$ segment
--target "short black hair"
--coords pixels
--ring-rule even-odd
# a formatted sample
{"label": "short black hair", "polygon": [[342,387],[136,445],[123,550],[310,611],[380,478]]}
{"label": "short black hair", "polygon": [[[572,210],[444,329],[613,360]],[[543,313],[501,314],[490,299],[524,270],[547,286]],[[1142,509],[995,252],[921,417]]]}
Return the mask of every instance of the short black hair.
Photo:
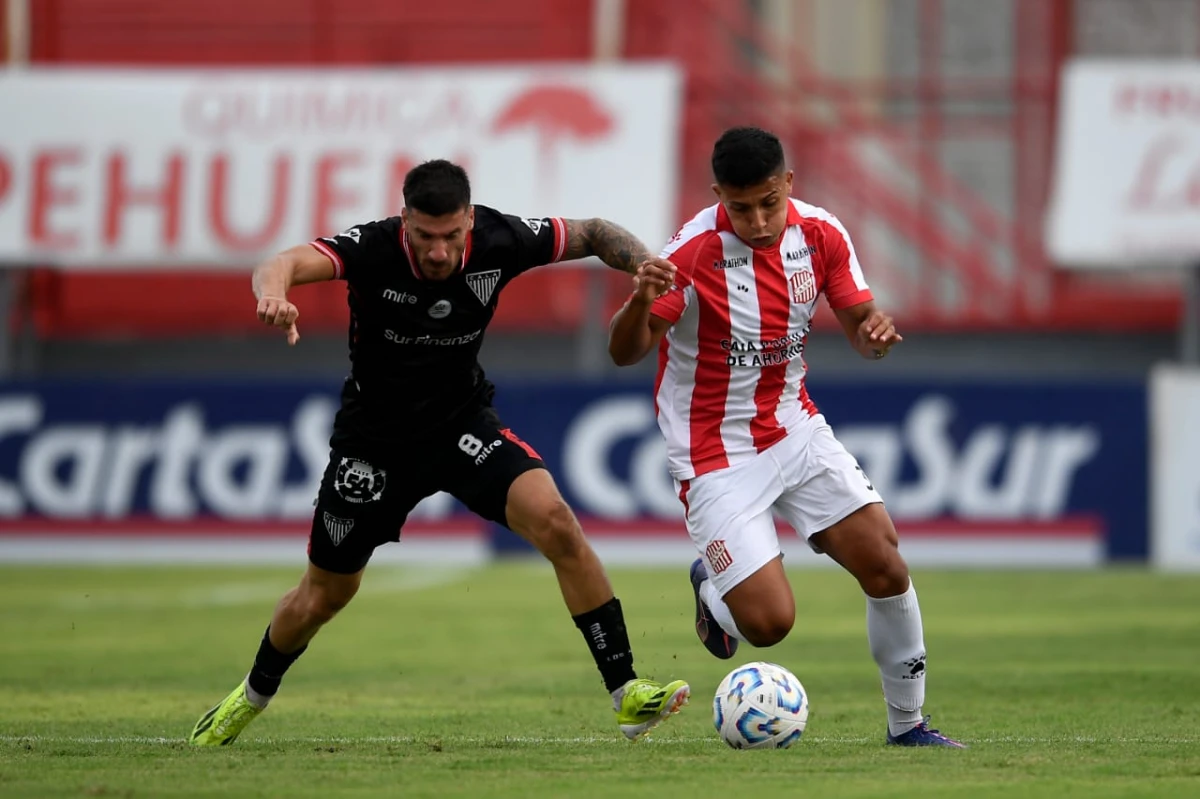
{"label": "short black hair", "polygon": [[736,188],[743,188],[756,185],[781,172],[784,167],[784,154],[781,142],[774,134],[756,127],[735,127],[725,131],[714,145],[711,163],[715,181],[720,185]]}
{"label": "short black hair", "polygon": [[471,201],[469,180],[465,170],[460,166],[444,159],[425,161],[413,168],[406,175],[403,186],[404,201],[407,208],[432,216],[441,216],[463,210],[469,206]]}

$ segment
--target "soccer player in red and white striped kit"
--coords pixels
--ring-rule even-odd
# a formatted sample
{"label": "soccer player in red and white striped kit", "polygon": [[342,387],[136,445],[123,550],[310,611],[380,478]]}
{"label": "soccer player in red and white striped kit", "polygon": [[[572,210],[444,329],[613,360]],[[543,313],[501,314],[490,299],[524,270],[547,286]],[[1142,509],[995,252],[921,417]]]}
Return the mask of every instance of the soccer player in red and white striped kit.
{"label": "soccer player in red and white striped kit", "polygon": [[866,595],[869,646],[880,670],[888,717],[887,744],[963,747],[931,727],[923,714],[926,656],[919,602],[883,500],[856,461],[835,436],[806,391],[803,351],[820,294],[824,294],[856,352],[868,359],[881,359],[901,340],[891,317],[877,309],[846,229],[829,211],[791,198],[792,177],[778,137],[757,127],[726,130],[713,147],[712,166],[718,203],[701,211],[672,238],[662,253],[674,269],[647,261],[634,277],[634,293],[611,322],[609,354],[618,365],[634,364],[657,348],[656,410],[689,533],[702,556],[691,565],[698,636],[718,658],[732,658],[741,640],[762,648],[781,642],[795,623],[796,603],[784,569],[773,516],[778,513],[816,552],[827,554],[856,578]]}

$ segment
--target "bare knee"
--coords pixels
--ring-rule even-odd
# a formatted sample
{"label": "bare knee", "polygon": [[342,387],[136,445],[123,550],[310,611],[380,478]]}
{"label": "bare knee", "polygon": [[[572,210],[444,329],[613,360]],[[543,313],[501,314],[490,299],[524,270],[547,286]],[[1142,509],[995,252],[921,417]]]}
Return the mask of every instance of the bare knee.
{"label": "bare knee", "polygon": [[910,576],[905,562],[895,547],[888,547],[877,557],[863,564],[855,575],[863,591],[870,597],[881,598],[897,596],[907,591],[910,583]]}
{"label": "bare knee", "polygon": [[548,504],[545,510],[538,516],[527,536],[538,550],[554,564],[579,559],[588,548],[577,519],[565,501],[557,499]]}
{"label": "bare knee", "polygon": [[795,610],[794,606],[774,608],[750,614],[748,618],[735,618],[739,630],[748,642],[757,647],[769,647],[779,643],[790,633],[795,621]]}
{"label": "bare knee", "polygon": [[832,527],[814,536],[815,543],[832,558],[853,575],[868,596],[882,598],[903,594],[909,587],[909,575],[907,566],[898,549],[898,535],[882,504],[877,503],[866,506]]}

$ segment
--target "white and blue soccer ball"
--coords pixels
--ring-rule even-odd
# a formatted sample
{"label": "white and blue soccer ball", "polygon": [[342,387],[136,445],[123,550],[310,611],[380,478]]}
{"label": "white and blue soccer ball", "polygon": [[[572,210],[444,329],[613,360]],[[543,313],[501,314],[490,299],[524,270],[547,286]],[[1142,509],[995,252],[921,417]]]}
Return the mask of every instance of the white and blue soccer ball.
{"label": "white and blue soccer ball", "polygon": [[809,707],[807,693],[795,674],[780,665],[764,662],[751,662],[735,668],[725,677],[717,688],[713,703],[714,725],[722,739],[731,747],[737,749],[771,748],[782,749],[790,746],[801,738],[807,722]]}

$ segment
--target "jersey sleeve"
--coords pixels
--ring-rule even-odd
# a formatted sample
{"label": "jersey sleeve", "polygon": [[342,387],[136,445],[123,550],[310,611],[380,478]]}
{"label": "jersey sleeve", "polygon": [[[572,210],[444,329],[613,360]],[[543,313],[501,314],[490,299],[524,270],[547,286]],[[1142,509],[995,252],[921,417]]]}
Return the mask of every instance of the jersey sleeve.
{"label": "jersey sleeve", "polygon": [[313,240],[310,245],[329,258],[333,263],[335,271],[335,278],[353,282],[361,277],[371,253],[378,251],[388,235],[379,222],[369,222],[352,227],[331,237],[324,237]]}
{"label": "jersey sleeve", "polygon": [[561,218],[554,217],[542,218],[524,218],[505,214],[501,216],[515,235],[515,272],[520,273],[539,266],[555,263],[562,259],[567,247],[567,233],[565,221]]}
{"label": "jersey sleeve", "polygon": [[710,236],[705,233],[685,240],[682,230],[671,239],[660,253],[660,257],[668,260],[676,266],[676,274],[675,283],[667,293],[655,300],[651,307],[651,313],[674,324],[681,318],[688,305],[692,292],[687,290],[693,285],[694,271],[704,249],[710,241]]}
{"label": "jersey sleeve", "polygon": [[846,230],[839,220],[831,216],[824,223],[824,233],[822,249],[822,265],[824,273],[824,292],[831,308],[840,309],[870,301],[873,296],[866,282],[852,242]]}
{"label": "jersey sleeve", "polygon": [[677,323],[682,316],[688,304],[688,295],[686,291],[686,286],[680,286],[677,281],[663,296],[656,298],[651,306],[651,314],[667,321],[672,324]]}

